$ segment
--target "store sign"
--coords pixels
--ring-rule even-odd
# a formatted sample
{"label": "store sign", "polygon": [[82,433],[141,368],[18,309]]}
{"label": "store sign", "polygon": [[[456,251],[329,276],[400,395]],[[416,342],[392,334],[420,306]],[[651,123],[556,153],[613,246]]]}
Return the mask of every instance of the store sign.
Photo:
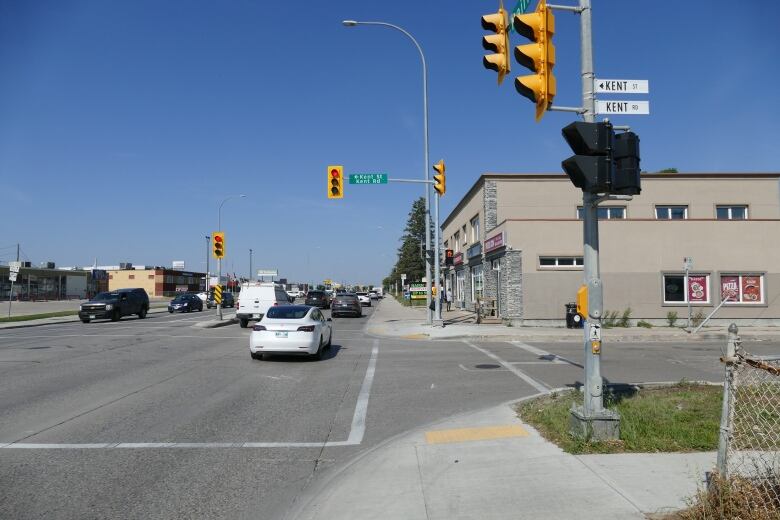
{"label": "store sign", "polygon": [[725,276],[721,276],[721,284],[722,298],[735,303],[740,303],[755,304],[762,303],[762,277],[759,275],[729,275]]}
{"label": "store sign", "polygon": [[411,300],[422,299],[426,299],[427,289],[426,284],[422,283],[412,283],[409,288],[410,296]]}
{"label": "store sign", "polygon": [[761,276],[742,276],[741,286],[742,292],[742,303],[757,303],[761,302]]}
{"label": "store sign", "polygon": [[467,252],[467,256],[469,259],[474,257],[477,256],[481,255],[482,251],[482,247],[481,243],[478,242],[468,248]]}
{"label": "store sign", "polygon": [[688,301],[692,303],[705,303],[709,301],[708,291],[707,276],[705,275],[692,275],[688,277]]}
{"label": "store sign", "polygon": [[460,253],[455,254],[453,260],[453,265],[461,265],[463,264],[464,256],[462,252],[458,252]]}
{"label": "store sign", "polygon": [[503,231],[498,234],[485,240],[485,253],[501,248],[505,245],[504,240],[504,235]]}

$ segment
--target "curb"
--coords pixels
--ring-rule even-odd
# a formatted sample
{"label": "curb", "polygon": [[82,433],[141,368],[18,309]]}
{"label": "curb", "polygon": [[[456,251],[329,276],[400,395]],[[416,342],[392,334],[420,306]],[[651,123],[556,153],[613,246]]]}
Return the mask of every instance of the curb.
{"label": "curb", "polygon": [[212,320],[194,323],[193,327],[198,328],[207,328],[209,329],[222,327],[238,323],[238,318],[228,318],[230,319],[218,320]]}
{"label": "curb", "polygon": [[[14,329],[50,325],[55,325],[65,323],[70,323],[79,322],[80,320],[76,314],[72,316],[68,316],[49,318],[44,318],[33,320],[18,322],[9,322],[14,324],[8,325],[0,324],[0,330]],[[167,308],[158,307],[148,309],[148,314],[155,314],[165,312],[167,312]],[[55,321],[45,321],[47,320],[57,320]]]}

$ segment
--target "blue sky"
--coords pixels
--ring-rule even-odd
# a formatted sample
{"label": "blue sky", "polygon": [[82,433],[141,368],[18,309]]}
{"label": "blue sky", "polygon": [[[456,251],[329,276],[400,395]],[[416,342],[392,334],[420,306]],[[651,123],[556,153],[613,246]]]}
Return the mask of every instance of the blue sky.
{"label": "blue sky", "polygon": [[[248,197],[226,203],[222,214],[227,240],[227,270],[246,275],[252,247],[255,268],[278,268],[282,276],[302,281],[337,280],[378,284],[390,269],[411,202],[423,192],[419,185],[348,186],[343,201],[325,199],[326,165],[344,164],[347,172],[378,171],[397,177],[423,177],[421,68],[416,49],[401,33],[379,27],[342,27],[342,19],[379,20],[402,25],[420,41],[429,65],[430,160],[446,159],[449,189],[442,201],[442,220],[483,172],[558,172],[569,151],[559,130],[574,119],[570,113],[547,113],[540,124],[533,121],[533,105],[514,91],[511,78],[526,72],[517,64],[500,88],[493,72],[482,68],[480,15],[496,10],[497,2],[409,1],[343,1],[300,3],[254,1],[58,0],[27,2],[0,0],[0,261],[13,260],[15,242],[21,242],[24,260],[72,265],[132,263],[166,265],[182,259],[192,271],[205,268],[205,235],[216,229],[218,203],[226,196],[245,193]],[[643,171],[674,167],[682,171],[778,171],[777,140],[780,135],[778,1],[652,2],[593,0],[594,61],[597,77],[650,80],[650,96],[651,115],[614,118],[615,124],[629,124],[640,135]],[[576,14],[556,13],[557,105],[579,104],[579,23]],[[513,46],[524,42],[513,34]]]}

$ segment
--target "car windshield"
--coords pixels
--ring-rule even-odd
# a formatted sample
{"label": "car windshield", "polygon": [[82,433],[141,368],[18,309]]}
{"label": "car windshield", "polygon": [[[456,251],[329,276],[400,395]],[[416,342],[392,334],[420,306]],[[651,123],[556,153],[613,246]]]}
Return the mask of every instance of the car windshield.
{"label": "car windshield", "polygon": [[176,296],[173,301],[177,302],[187,300],[188,298],[188,296],[184,295],[178,295],[180,296]]}
{"label": "car windshield", "polygon": [[276,319],[303,319],[307,314],[311,308],[306,306],[276,306],[268,309],[266,316],[267,318]]}
{"label": "car windshield", "polygon": [[101,292],[96,295],[92,300],[103,301],[118,299],[119,297],[119,293],[117,292]]}

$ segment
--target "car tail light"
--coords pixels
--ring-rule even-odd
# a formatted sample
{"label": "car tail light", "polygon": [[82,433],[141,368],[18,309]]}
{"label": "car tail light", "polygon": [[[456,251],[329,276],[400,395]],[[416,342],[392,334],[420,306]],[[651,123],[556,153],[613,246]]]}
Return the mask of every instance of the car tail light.
{"label": "car tail light", "polygon": [[253,326],[253,331],[263,331],[267,330],[265,326],[257,324]]}
{"label": "car tail light", "polygon": [[297,331],[309,332],[313,332],[315,330],[315,326],[311,325],[309,326],[302,326],[297,329]]}

